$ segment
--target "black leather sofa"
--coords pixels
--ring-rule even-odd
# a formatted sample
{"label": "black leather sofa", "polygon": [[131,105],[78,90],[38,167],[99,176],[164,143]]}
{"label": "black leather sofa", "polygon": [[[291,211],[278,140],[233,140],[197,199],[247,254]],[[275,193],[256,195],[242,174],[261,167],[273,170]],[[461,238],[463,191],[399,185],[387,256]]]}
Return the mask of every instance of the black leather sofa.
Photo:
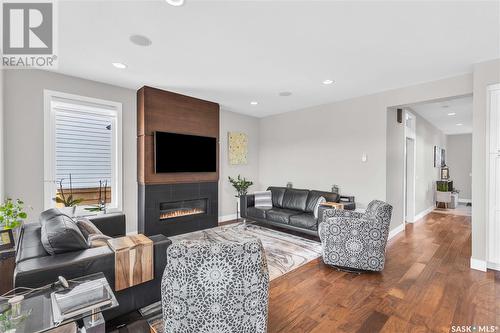
{"label": "black leather sofa", "polygon": [[272,192],[272,207],[268,208],[261,208],[255,207],[255,199],[253,194],[244,195],[240,197],[240,208],[242,217],[258,222],[318,236],[318,221],[321,221],[321,215],[324,208],[320,207],[318,218],[314,218],[314,208],[318,200],[322,196],[329,202],[343,202],[345,210],[354,210],[356,206],[352,196],[341,196],[335,193],[315,190],[297,189],[282,187],[269,187],[267,190]]}
{"label": "black leather sofa", "polygon": [[[115,276],[114,271],[114,253],[106,246],[98,247],[52,255],[48,254],[42,245],[41,238],[41,227],[39,223],[28,223],[22,227],[17,248],[16,259],[16,266],[14,274],[14,287],[40,287],[56,281],[59,275],[69,279],[87,275],[102,271],[113,289],[114,287]],[[119,304],[118,308],[104,312],[105,319],[111,319],[148,305],[161,299],[161,291],[160,287],[163,272],[166,265],[166,251],[171,242],[168,238],[163,235],[148,236],[154,243],[154,280],[123,290],[115,292]],[[125,215],[121,214],[108,214],[91,218],[89,219],[105,234],[112,237],[124,236],[126,232]]]}

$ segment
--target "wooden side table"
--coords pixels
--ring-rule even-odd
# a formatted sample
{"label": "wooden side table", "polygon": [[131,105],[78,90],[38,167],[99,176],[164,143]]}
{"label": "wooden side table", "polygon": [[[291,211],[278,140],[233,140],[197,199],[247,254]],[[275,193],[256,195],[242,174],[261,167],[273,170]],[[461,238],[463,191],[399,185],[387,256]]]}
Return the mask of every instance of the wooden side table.
{"label": "wooden side table", "polygon": [[329,208],[340,209],[344,209],[344,205],[343,203],[331,202],[324,202],[319,205],[324,206]]}
{"label": "wooden side table", "polygon": [[153,254],[153,241],[142,234],[138,234],[111,239],[107,240],[108,245],[115,253],[115,291],[119,291],[154,279],[153,265],[154,261]]}

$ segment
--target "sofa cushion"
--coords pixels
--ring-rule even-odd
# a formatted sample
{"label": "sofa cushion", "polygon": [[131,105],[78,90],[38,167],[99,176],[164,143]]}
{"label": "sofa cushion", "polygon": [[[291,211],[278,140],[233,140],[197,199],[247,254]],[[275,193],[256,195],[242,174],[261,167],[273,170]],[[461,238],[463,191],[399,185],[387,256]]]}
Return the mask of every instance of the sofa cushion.
{"label": "sofa cushion", "polygon": [[19,245],[16,254],[16,264],[21,262],[25,260],[47,256],[50,256],[44,248],[41,241],[41,227],[39,223],[27,223],[22,226],[22,228],[19,241]]}
{"label": "sofa cushion", "polygon": [[290,216],[298,214],[297,213],[297,211],[293,210],[278,208],[274,208],[266,212],[266,219],[273,222],[283,223],[284,224],[288,224],[289,222]]}
{"label": "sofa cushion", "polygon": [[309,193],[306,204],[305,212],[312,213],[318,200],[320,197],[324,197],[327,202],[338,202],[339,200],[339,195],[335,193],[323,191],[311,190]]}
{"label": "sofa cushion", "polygon": [[101,234],[103,234],[88,218],[82,217],[78,217],[74,219],[77,226],[81,232],[84,237],[88,241],[89,236],[95,234],[103,235]]}
{"label": "sofa cushion", "polygon": [[286,189],[283,198],[283,202],[282,207],[286,209],[294,210],[302,212],[306,209],[306,202],[309,194],[309,190],[293,189]]}
{"label": "sofa cushion", "polygon": [[87,242],[75,222],[68,216],[55,209],[50,209],[40,213],[41,235],[41,241],[45,250],[51,255],[56,254],[80,250],[88,248]]}
{"label": "sofa cushion", "polygon": [[280,208],[282,208],[283,198],[286,188],[282,187],[269,187],[267,190],[271,191],[272,195],[272,201],[273,207]]}
{"label": "sofa cushion", "polygon": [[294,215],[290,217],[290,221],[289,224],[296,227],[313,230],[317,230],[317,220],[312,214],[308,213],[301,213],[303,214]]}
{"label": "sofa cushion", "polygon": [[270,210],[271,208],[272,207],[267,208],[255,207],[250,207],[248,208],[247,209],[247,216],[259,219],[266,219],[266,212]]}

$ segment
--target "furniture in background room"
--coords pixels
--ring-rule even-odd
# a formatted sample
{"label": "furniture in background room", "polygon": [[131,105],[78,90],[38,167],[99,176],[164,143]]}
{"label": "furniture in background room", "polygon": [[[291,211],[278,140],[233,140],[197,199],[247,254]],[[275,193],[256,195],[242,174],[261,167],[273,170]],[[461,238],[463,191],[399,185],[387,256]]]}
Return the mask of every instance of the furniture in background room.
{"label": "furniture in background room", "polygon": [[437,190],[435,196],[436,194],[436,207],[439,208],[450,208],[449,205],[452,201],[452,192],[448,191],[445,192]]}
{"label": "furniture in background room", "polygon": [[343,197],[336,193],[321,191],[280,187],[269,187],[267,191],[271,191],[272,197],[272,207],[255,207],[255,199],[253,194],[244,195],[240,197],[241,216],[254,221],[270,225],[289,229],[317,236],[319,216],[321,215],[321,209],[319,209],[318,217],[313,214],[319,200],[322,196],[327,202],[339,203],[343,204],[344,209],[351,210],[355,209],[354,197]]}
{"label": "furniture in background room", "polygon": [[262,244],[259,239],[251,237],[245,237],[240,241],[236,242],[230,241],[216,242],[206,241],[187,241],[175,242],[167,249],[167,263],[162,282],[162,307],[165,333],[190,332],[242,332],[263,333],[267,332],[269,276],[266,258]]}
{"label": "furniture in background room", "polygon": [[[59,275],[71,279],[95,273],[102,272],[112,287],[120,306],[105,313],[106,320],[114,318],[150,304],[160,299],[160,290],[161,278],[166,262],[166,251],[171,242],[165,235],[155,235],[149,237],[153,243],[154,267],[154,279],[138,285],[118,291],[115,287],[115,253],[107,245],[105,240],[100,244],[90,244],[97,247],[91,247],[85,240],[81,241],[82,236],[74,225],[76,224],[71,218],[61,213],[56,209],[51,209],[40,214],[40,222],[24,224],[21,230],[16,257],[16,265],[14,273],[14,287],[40,287],[56,281]],[[125,215],[121,214],[106,214],[89,218],[98,230],[111,237],[124,236],[126,232]],[[52,246],[49,250],[52,254],[47,251],[47,242]]]}
{"label": "furniture in background room", "polygon": [[372,200],[364,213],[344,210],[332,209],[324,210],[319,228],[319,236],[321,240],[322,246],[323,261],[329,265],[335,266],[341,269],[345,268],[357,270],[378,271],[382,271],[385,263],[385,249],[388,237],[392,211],[392,206],[382,201],[376,200]]}

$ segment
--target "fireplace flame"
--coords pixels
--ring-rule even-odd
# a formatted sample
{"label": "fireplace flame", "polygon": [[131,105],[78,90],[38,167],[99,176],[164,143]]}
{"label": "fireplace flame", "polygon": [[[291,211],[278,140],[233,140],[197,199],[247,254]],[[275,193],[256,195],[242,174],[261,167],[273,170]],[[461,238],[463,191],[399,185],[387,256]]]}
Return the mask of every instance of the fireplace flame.
{"label": "fireplace flame", "polygon": [[168,219],[173,218],[184,216],[199,214],[202,214],[206,212],[202,209],[198,208],[181,208],[183,209],[178,209],[166,211],[160,213],[160,220]]}

